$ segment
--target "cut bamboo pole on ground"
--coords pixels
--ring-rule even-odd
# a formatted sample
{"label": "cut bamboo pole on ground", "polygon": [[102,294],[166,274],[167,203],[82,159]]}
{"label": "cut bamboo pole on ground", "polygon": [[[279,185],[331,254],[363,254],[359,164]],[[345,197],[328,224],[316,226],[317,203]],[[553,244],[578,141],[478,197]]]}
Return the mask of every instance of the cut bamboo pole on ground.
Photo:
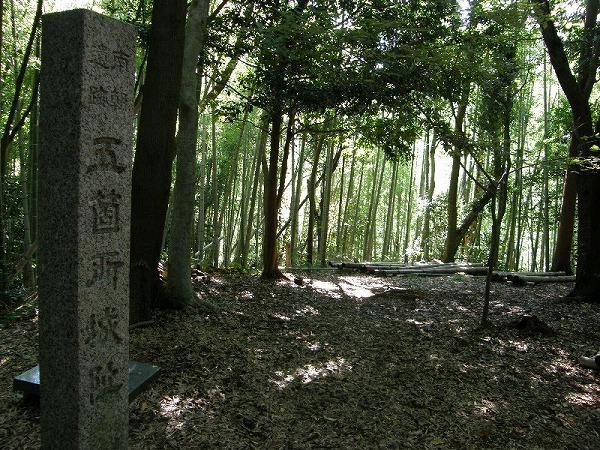
{"label": "cut bamboo pole on ground", "polygon": [[[420,276],[441,276],[461,273],[474,276],[486,276],[489,269],[482,263],[440,263],[436,261],[432,263],[419,263],[408,265],[400,263],[380,262],[330,262],[328,266],[342,270],[356,270],[373,275],[384,276],[409,275]],[[530,283],[563,283],[575,281],[575,276],[569,276],[564,272],[514,272],[494,271],[492,280],[498,282],[511,282],[516,285],[524,286]]]}
{"label": "cut bamboo pole on ground", "polygon": [[419,263],[411,265],[401,264],[403,263],[377,262],[331,262],[330,260],[329,265],[339,269],[350,269],[366,271],[377,270],[427,270],[436,268],[475,267],[483,267],[483,264],[479,263]]}
{"label": "cut bamboo pole on ground", "polygon": [[576,282],[576,276],[569,276],[565,275],[561,276],[540,276],[515,274],[507,276],[507,280],[512,282],[514,284],[521,285],[525,285],[529,283],[559,283]]}
{"label": "cut bamboo pole on ground", "polygon": [[457,266],[453,267],[440,267],[416,269],[409,268],[405,269],[372,269],[368,272],[377,275],[386,276],[405,275],[417,275],[421,276],[428,275],[448,275],[460,273],[471,275],[486,275],[488,270],[486,267],[476,267]]}

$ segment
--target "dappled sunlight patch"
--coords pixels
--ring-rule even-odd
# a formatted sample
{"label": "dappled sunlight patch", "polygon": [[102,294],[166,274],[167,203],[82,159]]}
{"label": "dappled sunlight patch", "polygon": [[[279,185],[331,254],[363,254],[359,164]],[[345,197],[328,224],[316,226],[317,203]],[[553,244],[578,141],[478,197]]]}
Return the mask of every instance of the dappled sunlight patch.
{"label": "dappled sunlight patch", "polygon": [[169,420],[169,425],[175,428],[179,428],[185,423],[181,420],[181,416],[190,411],[197,409],[203,409],[206,407],[207,401],[201,398],[186,397],[176,396],[167,396],[162,399],[159,404],[159,412],[161,416]]}
{"label": "dappled sunlight patch", "polygon": [[341,289],[344,294],[350,297],[357,298],[366,298],[374,296],[376,294],[372,290],[364,286],[357,286],[349,283],[341,282],[339,285]]}
{"label": "dappled sunlight patch", "polygon": [[506,312],[509,314],[519,315],[526,314],[527,312],[527,310],[525,308],[518,306],[511,305],[506,307]]}
{"label": "dappled sunlight patch", "polygon": [[545,367],[545,371],[552,374],[565,376],[563,375],[573,376],[578,375],[581,371],[579,367],[572,362],[570,355],[565,352],[561,350],[557,350],[558,356],[553,359],[549,361],[548,365]]}
{"label": "dappled sunlight patch", "polygon": [[529,352],[533,346],[532,342],[528,342],[527,340],[507,339],[502,339],[497,337],[485,336],[480,338],[479,346],[486,347],[491,349],[500,355],[505,355],[507,352],[514,351],[521,353]]}
{"label": "dappled sunlight patch", "polygon": [[339,279],[351,285],[364,287],[373,290],[380,290],[390,286],[390,283],[383,282],[381,278],[353,276],[348,275],[346,276],[340,276]]}
{"label": "dappled sunlight patch", "polygon": [[245,290],[247,291],[242,291],[236,295],[236,299],[245,300],[250,300],[254,298],[254,294],[252,292]]}
{"label": "dappled sunlight patch", "polygon": [[[460,335],[464,334],[466,330],[465,327],[461,326],[457,326],[450,328],[456,333],[454,334]],[[455,323],[455,321],[450,321],[450,323]]]}
{"label": "dappled sunlight patch", "polygon": [[295,312],[295,316],[306,316],[319,315],[319,310],[309,305],[306,305],[301,308],[296,310]]}
{"label": "dappled sunlight patch", "polygon": [[308,349],[313,352],[317,352],[321,351],[325,347],[329,345],[330,344],[324,343],[326,344],[321,344],[319,341],[315,342],[305,341],[305,344]]}
{"label": "dappled sunlight patch", "polygon": [[340,281],[339,286],[344,294],[349,297],[360,299],[372,297],[379,294],[393,293],[401,296],[404,291],[408,292],[408,289],[396,287],[392,284],[383,282],[379,279],[370,277],[346,276],[339,276]]}
{"label": "dappled sunlight patch", "polygon": [[513,348],[519,352],[527,352],[529,348],[529,344],[527,342],[521,341],[512,340],[508,340],[508,342]]}
{"label": "dappled sunlight patch", "polygon": [[288,316],[280,313],[273,313],[269,315],[271,316],[270,317],[276,320],[287,322],[291,320],[292,319]]}
{"label": "dappled sunlight patch", "polygon": [[316,291],[320,293],[337,299],[341,297],[340,288],[337,284],[327,281],[313,280],[311,284],[312,288]]}
{"label": "dappled sunlight patch", "polygon": [[498,406],[496,402],[486,399],[482,399],[482,400],[474,404],[473,414],[480,417],[488,417],[492,416],[497,412]]}
{"label": "dappled sunlight patch", "polygon": [[433,323],[433,321],[431,320],[427,320],[421,321],[414,319],[410,318],[405,320],[407,321],[405,322],[415,325],[420,328],[423,327],[428,327],[432,325]]}
{"label": "dappled sunlight patch", "polygon": [[309,283],[313,280],[307,278],[303,278],[303,283],[298,284],[293,281],[298,278],[294,274],[287,272],[283,272],[284,278],[276,280],[276,285],[284,287],[301,288],[305,287],[305,284]]}
{"label": "dappled sunlight patch", "polygon": [[573,405],[581,406],[585,406],[600,407],[600,386],[594,383],[590,384],[583,384],[577,383],[576,385],[580,390],[580,392],[571,392],[565,396],[566,401]]}
{"label": "dappled sunlight patch", "polygon": [[323,363],[317,364],[308,364],[290,373],[285,373],[281,371],[274,372],[277,379],[269,380],[276,385],[280,391],[295,381],[299,381],[303,384],[307,384],[320,379],[331,376],[338,376],[344,373],[352,370],[352,366],[343,358],[339,357]]}

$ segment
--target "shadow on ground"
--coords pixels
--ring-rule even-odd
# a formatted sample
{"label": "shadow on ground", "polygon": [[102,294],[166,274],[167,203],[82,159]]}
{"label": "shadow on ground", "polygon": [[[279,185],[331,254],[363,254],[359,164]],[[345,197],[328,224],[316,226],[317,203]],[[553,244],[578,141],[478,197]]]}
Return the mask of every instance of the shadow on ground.
{"label": "shadow on ground", "polygon": [[[130,406],[130,448],[516,448],[598,448],[600,444],[600,388],[598,374],[578,367],[577,356],[598,350],[599,306],[562,301],[570,286],[551,285],[523,288],[495,284],[491,314],[495,326],[487,330],[477,330],[483,291],[482,278],[463,277],[378,279],[373,277],[336,274],[304,279],[301,285],[288,281],[272,283],[234,275],[218,276],[197,288],[200,302],[210,299],[217,311],[209,316],[198,305],[182,312],[159,312],[152,327],[131,331],[131,358],[160,365],[164,370],[157,383]],[[12,376],[36,363],[37,326],[35,317],[0,328],[0,339],[9,351],[0,356],[0,442],[10,443],[8,448],[37,448],[39,444],[39,407],[22,401],[10,389]],[[557,332],[552,336],[521,332],[508,325],[525,314],[535,314]]]}

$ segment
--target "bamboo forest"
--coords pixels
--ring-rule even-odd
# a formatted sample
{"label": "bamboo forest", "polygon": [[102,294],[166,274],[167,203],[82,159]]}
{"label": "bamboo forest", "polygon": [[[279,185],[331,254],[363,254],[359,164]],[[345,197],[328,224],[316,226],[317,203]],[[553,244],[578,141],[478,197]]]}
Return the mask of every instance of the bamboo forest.
{"label": "bamboo forest", "polygon": [[405,448],[600,448],[600,204],[600,56],[599,0],[0,0],[0,448],[88,449]]}

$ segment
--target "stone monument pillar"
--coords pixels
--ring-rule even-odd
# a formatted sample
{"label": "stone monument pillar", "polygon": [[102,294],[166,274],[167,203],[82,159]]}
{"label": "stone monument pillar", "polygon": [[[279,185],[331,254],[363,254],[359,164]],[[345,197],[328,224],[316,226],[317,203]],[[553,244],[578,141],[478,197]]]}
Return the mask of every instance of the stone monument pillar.
{"label": "stone monument pillar", "polygon": [[135,30],[132,26],[87,10],[66,11],[43,16],[40,117],[39,198],[40,399],[41,403],[42,449],[127,449],[128,407],[128,332],[130,201],[131,176]]}

